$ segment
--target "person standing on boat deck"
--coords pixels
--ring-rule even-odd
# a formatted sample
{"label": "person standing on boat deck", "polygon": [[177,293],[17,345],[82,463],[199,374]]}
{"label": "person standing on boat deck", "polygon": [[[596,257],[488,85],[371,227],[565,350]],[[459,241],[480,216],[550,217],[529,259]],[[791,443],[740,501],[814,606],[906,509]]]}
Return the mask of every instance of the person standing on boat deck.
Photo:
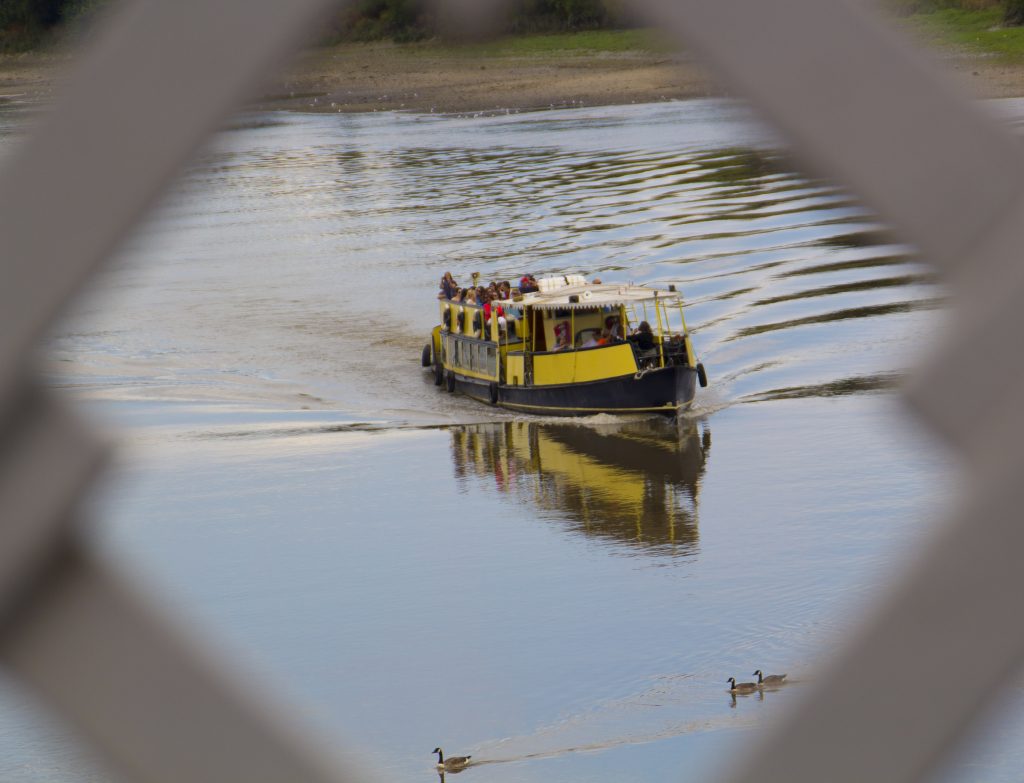
{"label": "person standing on boat deck", "polygon": [[655,340],[648,321],[641,321],[636,332],[628,338],[635,344],[639,350],[643,351],[652,350],[655,346]]}
{"label": "person standing on boat deck", "polygon": [[438,298],[443,298],[451,300],[459,289],[450,272],[445,272],[442,278],[439,286],[441,293],[439,293]]}

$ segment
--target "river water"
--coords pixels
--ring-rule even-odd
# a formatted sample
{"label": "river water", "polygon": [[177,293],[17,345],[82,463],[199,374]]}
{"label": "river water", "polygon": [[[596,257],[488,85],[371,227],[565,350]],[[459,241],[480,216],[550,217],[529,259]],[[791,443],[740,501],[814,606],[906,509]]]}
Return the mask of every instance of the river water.
{"label": "river water", "polygon": [[[951,498],[951,464],[904,413],[893,388],[930,347],[946,295],[927,269],[865,209],[839,189],[804,175],[741,104],[727,99],[484,116],[272,114],[240,117],[200,154],[107,273],[54,331],[45,351],[49,379],[119,434],[120,460],[91,500],[98,548],[218,640],[244,675],[275,688],[384,781],[431,781],[434,746],[481,761],[463,778],[484,781],[627,781],[707,778],[796,700],[868,601],[878,595]],[[612,280],[679,286],[696,348],[712,380],[681,423],[602,416],[568,422],[509,415],[437,390],[418,358],[436,317],[436,282],[449,269],[462,282],[571,271]],[[108,779],[93,760],[8,682],[0,693],[0,776],[14,783]],[[991,730],[953,765],[948,780],[1016,780],[1024,757],[1024,736],[1018,720]],[[756,668],[790,673],[791,686],[735,700],[726,693],[726,677],[748,680]],[[0,111],[0,147],[13,149],[24,123]]]}

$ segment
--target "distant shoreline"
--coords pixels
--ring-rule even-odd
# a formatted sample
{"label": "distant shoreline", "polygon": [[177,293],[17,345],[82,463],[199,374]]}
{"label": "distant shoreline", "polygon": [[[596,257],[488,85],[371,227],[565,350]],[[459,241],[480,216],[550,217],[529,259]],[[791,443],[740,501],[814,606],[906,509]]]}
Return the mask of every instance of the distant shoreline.
{"label": "distant shoreline", "polygon": [[[637,49],[611,51],[563,50],[524,53],[485,46],[455,47],[432,44],[344,44],[306,51],[249,106],[254,109],[314,112],[366,112],[395,110],[456,113],[644,103],[722,95],[726,93],[702,67],[686,55]],[[0,56],[0,105],[6,102],[47,103],[60,73],[74,62],[68,55],[30,54]],[[968,94],[979,98],[1024,97],[1024,66],[964,52],[950,52],[941,62]]]}
{"label": "distant shoreline", "polygon": [[687,57],[665,52],[637,51],[594,52],[586,51],[522,55],[495,53],[469,46],[466,50],[430,45],[352,44],[306,52],[280,81],[275,95],[255,102],[257,108],[332,112],[357,112],[399,110],[426,112],[480,112],[656,102],[722,94],[706,71]]}

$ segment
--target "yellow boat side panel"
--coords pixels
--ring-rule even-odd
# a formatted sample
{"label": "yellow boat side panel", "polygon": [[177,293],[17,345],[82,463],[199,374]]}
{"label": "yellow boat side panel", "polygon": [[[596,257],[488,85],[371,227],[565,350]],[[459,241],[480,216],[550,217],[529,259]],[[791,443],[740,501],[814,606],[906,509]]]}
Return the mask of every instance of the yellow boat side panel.
{"label": "yellow boat side panel", "polygon": [[636,373],[638,369],[631,345],[627,343],[598,348],[533,355],[533,383],[538,386],[585,382],[606,379]]}
{"label": "yellow boat side panel", "polygon": [[506,362],[506,378],[505,382],[509,385],[524,385],[525,369],[524,356],[521,354],[508,354]]}

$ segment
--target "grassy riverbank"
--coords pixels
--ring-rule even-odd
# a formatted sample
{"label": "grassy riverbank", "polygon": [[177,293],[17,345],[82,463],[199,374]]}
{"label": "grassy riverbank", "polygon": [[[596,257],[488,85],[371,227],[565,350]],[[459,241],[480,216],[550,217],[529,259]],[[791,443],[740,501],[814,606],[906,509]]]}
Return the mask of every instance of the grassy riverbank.
{"label": "grassy riverbank", "polygon": [[1024,97],[1024,27],[1007,27],[1002,24],[1003,13],[1000,7],[976,10],[948,8],[894,19],[895,26],[938,54],[942,65],[968,94],[986,98]]}
{"label": "grassy riverbank", "polygon": [[1024,64],[1024,27],[1007,27],[1002,24],[1003,11],[999,8],[976,10],[954,9],[950,8],[907,17],[902,21],[910,31],[932,47],[982,56],[994,57],[1006,64]]}

